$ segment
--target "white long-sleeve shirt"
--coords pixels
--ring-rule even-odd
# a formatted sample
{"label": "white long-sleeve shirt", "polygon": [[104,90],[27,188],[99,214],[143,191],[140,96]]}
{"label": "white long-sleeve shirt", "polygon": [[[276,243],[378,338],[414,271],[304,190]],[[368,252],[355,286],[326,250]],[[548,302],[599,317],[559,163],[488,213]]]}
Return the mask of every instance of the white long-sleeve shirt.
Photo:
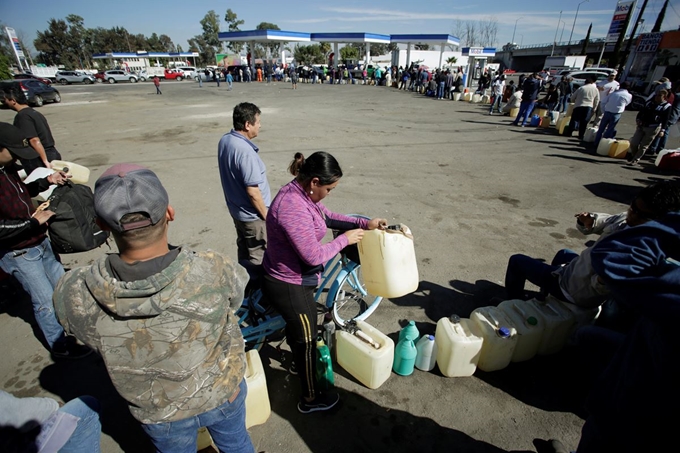
{"label": "white long-sleeve shirt", "polygon": [[576,90],[573,98],[574,106],[575,108],[582,107],[594,107],[598,105],[599,101],[599,91],[594,83],[589,83],[591,84],[586,84]]}

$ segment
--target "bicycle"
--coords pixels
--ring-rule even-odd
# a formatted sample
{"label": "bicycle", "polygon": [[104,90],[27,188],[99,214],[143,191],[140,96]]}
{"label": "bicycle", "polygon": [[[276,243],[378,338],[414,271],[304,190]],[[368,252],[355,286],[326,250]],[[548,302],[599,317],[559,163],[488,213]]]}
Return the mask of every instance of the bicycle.
{"label": "bicycle", "polygon": [[[317,306],[322,313],[329,313],[337,326],[342,329],[350,320],[365,320],[376,310],[382,300],[382,296],[375,296],[368,293],[363,284],[357,246],[353,245],[347,247],[327,262],[321,276],[320,283],[314,294]],[[265,307],[262,303],[262,293],[259,288],[253,290],[245,297],[241,307],[237,310],[238,322],[248,349],[254,348],[260,350],[269,338],[279,334],[285,328],[285,319],[271,307]],[[335,236],[342,233],[334,230]]]}

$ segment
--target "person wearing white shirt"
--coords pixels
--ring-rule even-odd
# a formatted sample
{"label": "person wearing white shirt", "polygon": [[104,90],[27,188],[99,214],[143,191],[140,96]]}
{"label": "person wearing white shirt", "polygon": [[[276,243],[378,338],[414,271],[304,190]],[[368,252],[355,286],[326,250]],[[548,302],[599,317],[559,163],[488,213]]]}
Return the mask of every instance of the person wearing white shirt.
{"label": "person wearing white shirt", "polygon": [[614,71],[605,79],[597,82],[596,86],[600,94],[600,102],[596,109],[595,115],[593,119],[593,123],[597,128],[598,123],[601,119],[603,115],[604,110],[603,108],[608,97],[619,89],[620,85],[615,79],[618,72]]}
{"label": "person wearing white shirt", "polygon": [[623,82],[619,89],[608,95],[606,99],[600,103],[603,111],[603,115],[599,125],[594,146],[597,148],[601,138],[614,138],[615,133],[615,129],[626,106],[632,102],[632,96],[628,91],[630,84],[627,82]]}

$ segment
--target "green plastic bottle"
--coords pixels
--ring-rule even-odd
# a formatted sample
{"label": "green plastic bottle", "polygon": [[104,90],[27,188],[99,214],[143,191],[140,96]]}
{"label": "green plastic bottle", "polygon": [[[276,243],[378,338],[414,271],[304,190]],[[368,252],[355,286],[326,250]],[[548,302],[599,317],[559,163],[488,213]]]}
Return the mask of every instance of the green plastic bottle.
{"label": "green plastic bottle", "polygon": [[399,333],[399,341],[405,339],[406,335],[409,335],[411,340],[415,343],[419,340],[420,336],[419,331],[415,324],[415,321],[411,320]]}
{"label": "green plastic bottle", "polygon": [[326,391],[332,389],[334,386],[334,375],[332,367],[332,361],[329,349],[325,344],[321,336],[317,337],[317,351],[316,372],[317,382],[321,391]]}

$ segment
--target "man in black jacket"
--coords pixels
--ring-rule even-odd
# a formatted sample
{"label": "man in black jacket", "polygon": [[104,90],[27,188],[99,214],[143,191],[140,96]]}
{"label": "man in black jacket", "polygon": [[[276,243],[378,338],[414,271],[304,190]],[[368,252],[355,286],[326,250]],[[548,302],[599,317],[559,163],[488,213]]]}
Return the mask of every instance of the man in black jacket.
{"label": "man in black jacket", "polygon": [[[541,87],[540,80],[537,74],[535,72],[524,81],[522,87],[523,90],[522,99],[519,112],[512,124],[514,125],[523,127],[528,120],[532,112],[539,93],[540,87]],[[519,124],[520,120],[522,124]]]}
{"label": "man in black jacket", "polygon": [[47,177],[25,185],[19,177],[15,163],[16,158],[28,159],[37,158],[38,154],[30,148],[29,142],[18,128],[6,123],[0,123],[0,268],[17,279],[31,298],[36,320],[54,357],[59,358],[78,358],[89,354],[91,350],[78,345],[66,337],[63,329],[55,317],[52,296],[55,287],[64,273],[64,269],[53,253],[50,242],[46,235],[48,219],[55,214],[48,209],[35,210],[31,197],[46,189],[52,184],[64,184],[68,178],[64,172],[56,172]]}
{"label": "man in black jacket", "polygon": [[628,165],[636,165],[643,156],[655,137],[665,135],[668,126],[671,110],[671,105],[667,102],[668,92],[665,90],[660,90],[651,100],[647,102],[642,110],[637,114],[636,121],[637,127],[634,135],[630,140],[630,148],[628,158]]}

